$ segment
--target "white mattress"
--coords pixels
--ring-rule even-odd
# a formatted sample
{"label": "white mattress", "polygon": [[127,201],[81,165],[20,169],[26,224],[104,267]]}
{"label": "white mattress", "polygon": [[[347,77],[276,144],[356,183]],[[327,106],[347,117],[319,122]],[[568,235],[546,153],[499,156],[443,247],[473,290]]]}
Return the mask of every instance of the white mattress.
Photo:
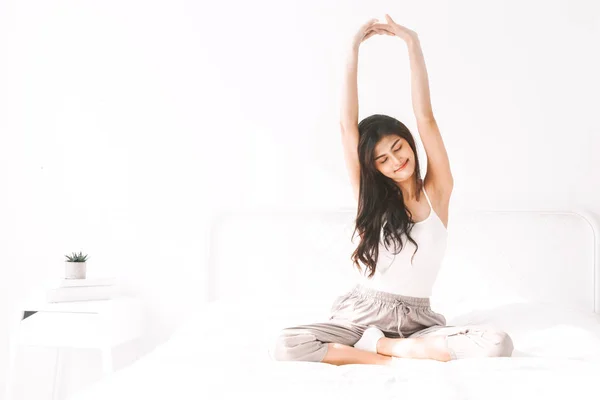
{"label": "white mattress", "polygon": [[463,314],[446,312],[449,325],[477,323],[497,326],[507,331],[513,339],[515,350],[512,358],[463,359],[445,363],[431,360],[404,359],[394,367],[370,365],[352,365],[336,366],[320,363],[271,361],[267,349],[280,328],[323,319],[323,311],[290,304],[275,306],[248,304],[241,305],[218,302],[193,314],[168,341],[132,365],[72,396],[70,400],[111,400],[168,398],[173,399],[230,399],[242,397],[268,399],[330,399],[334,398],[361,399],[368,395],[384,399],[507,399],[556,398],[599,399],[597,380],[600,375],[600,316],[591,312],[584,312],[549,303],[513,303]]}

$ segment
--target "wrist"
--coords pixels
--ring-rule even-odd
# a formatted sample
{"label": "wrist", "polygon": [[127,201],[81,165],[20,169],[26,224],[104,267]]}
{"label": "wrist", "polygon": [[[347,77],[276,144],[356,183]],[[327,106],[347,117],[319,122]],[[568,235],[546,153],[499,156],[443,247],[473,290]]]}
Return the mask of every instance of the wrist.
{"label": "wrist", "polygon": [[351,60],[358,59],[359,51],[359,46],[361,45],[353,45],[349,47],[346,52],[346,58],[347,60]]}
{"label": "wrist", "polygon": [[405,41],[407,45],[409,48],[414,47],[418,47],[420,46],[420,42],[418,37],[416,36],[409,36]]}

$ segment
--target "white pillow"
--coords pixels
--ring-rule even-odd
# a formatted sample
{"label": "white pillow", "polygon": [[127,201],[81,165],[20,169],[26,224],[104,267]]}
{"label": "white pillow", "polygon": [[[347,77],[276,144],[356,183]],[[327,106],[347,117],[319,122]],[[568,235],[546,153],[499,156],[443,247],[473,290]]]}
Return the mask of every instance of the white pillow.
{"label": "white pillow", "polygon": [[600,315],[590,311],[584,311],[554,303],[534,302],[536,303],[517,303],[501,305],[494,308],[481,309],[447,319],[447,325],[459,326],[464,325],[486,325],[503,330],[511,336],[515,349],[512,356],[559,357],[600,360]]}

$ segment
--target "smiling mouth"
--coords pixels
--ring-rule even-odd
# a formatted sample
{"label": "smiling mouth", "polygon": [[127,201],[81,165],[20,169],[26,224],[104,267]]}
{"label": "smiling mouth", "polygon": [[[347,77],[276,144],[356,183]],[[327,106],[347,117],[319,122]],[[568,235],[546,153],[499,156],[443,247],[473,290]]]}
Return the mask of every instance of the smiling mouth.
{"label": "smiling mouth", "polygon": [[403,165],[401,165],[397,170],[393,171],[396,172],[402,169],[407,165],[408,161],[408,158]]}

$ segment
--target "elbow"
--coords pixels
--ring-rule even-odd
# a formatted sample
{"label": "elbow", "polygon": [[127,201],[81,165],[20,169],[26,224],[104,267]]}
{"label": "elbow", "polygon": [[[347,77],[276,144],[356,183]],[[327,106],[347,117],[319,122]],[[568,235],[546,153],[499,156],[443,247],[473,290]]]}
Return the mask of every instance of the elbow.
{"label": "elbow", "polygon": [[340,119],[339,124],[341,130],[344,131],[348,130],[348,126],[352,126],[353,122],[351,120],[347,119]]}
{"label": "elbow", "polygon": [[451,172],[448,172],[446,179],[443,181],[445,181],[445,185],[444,185],[447,189],[451,191],[453,189],[454,183],[454,179]]}
{"label": "elbow", "polygon": [[454,181],[452,175],[449,180],[447,190],[448,194],[451,194],[453,190],[454,185]]}
{"label": "elbow", "polygon": [[418,115],[416,117],[417,123],[431,123],[436,121],[434,115],[431,113],[426,113],[428,114]]}
{"label": "elbow", "polygon": [[358,130],[358,123],[356,119],[350,118],[343,118],[339,120],[339,125],[342,132],[353,132]]}

